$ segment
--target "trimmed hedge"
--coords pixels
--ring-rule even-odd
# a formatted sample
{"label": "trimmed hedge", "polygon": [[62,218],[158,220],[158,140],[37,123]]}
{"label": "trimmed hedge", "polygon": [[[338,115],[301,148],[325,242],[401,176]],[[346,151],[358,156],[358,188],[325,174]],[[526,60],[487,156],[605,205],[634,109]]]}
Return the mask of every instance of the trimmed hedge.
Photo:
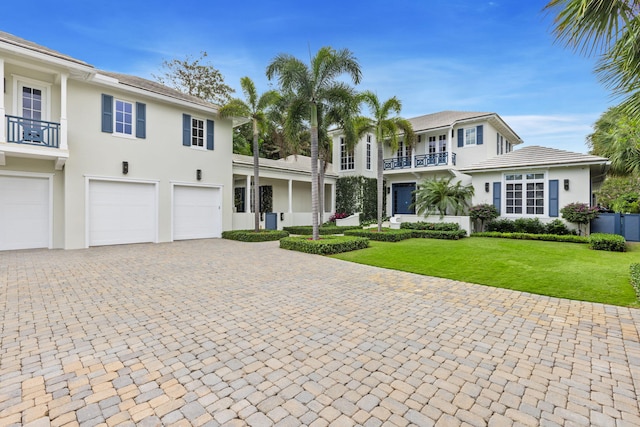
{"label": "trimmed hedge", "polygon": [[635,263],[630,265],[630,270],[631,274],[630,281],[635,291],[638,298],[639,300],[640,298],[640,265],[639,263]]}
{"label": "trimmed hedge", "polygon": [[381,233],[378,232],[376,227],[372,229],[348,230],[344,232],[345,236],[356,236],[365,237],[371,240],[390,242],[396,242],[412,238],[413,236],[413,230],[408,230],[383,228]]}
{"label": "trimmed hedge", "polygon": [[413,223],[409,222],[403,222],[399,225],[401,229],[422,230],[448,231],[456,231],[460,229],[459,225],[456,223],[439,223],[417,222]]}
{"label": "trimmed hedge", "polygon": [[594,233],[589,236],[589,247],[590,249],[607,251],[624,252],[626,251],[626,241],[624,237],[619,235],[613,234],[598,233]]}
{"label": "trimmed hedge", "polygon": [[454,240],[458,240],[461,238],[466,237],[466,230],[445,231],[447,230],[412,230],[412,237],[417,238],[430,238],[437,239]]}
{"label": "trimmed hedge", "polygon": [[280,240],[281,238],[289,236],[288,232],[281,230],[261,230],[257,233],[253,230],[231,230],[222,232],[222,238],[233,240],[248,242],[259,242]]}
{"label": "trimmed hedge", "polygon": [[471,237],[481,237],[504,238],[527,240],[535,240],[550,241],[576,243],[589,243],[589,238],[584,236],[570,235],[539,234],[534,234],[510,232],[481,232],[477,233],[473,233]]}
{"label": "trimmed hedge", "polygon": [[368,248],[370,240],[362,237],[348,236],[325,236],[318,240],[311,240],[311,236],[299,236],[297,237],[287,237],[280,239],[280,248],[313,254],[328,255]]}
{"label": "trimmed hedge", "polygon": [[[334,225],[330,226],[319,226],[319,234],[322,235],[343,234],[346,230],[357,229],[361,229],[361,226],[337,226]],[[302,235],[312,235],[313,231],[312,226],[288,226],[282,228],[291,234]]]}

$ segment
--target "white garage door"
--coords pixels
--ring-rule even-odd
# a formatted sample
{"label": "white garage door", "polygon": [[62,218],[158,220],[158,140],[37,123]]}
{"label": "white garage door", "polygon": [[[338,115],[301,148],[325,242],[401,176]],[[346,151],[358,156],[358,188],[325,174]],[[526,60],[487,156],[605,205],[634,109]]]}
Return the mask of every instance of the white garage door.
{"label": "white garage door", "polygon": [[50,227],[51,214],[50,201],[50,182],[48,178],[40,178],[9,176],[0,176],[0,250],[24,249],[49,247],[51,234]]}
{"label": "white garage door", "polygon": [[89,246],[151,242],[156,241],[157,225],[157,214],[156,189],[155,184],[92,180],[89,184],[88,220],[89,224]]}
{"label": "white garage door", "polygon": [[220,188],[185,186],[174,186],[173,201],[173,214],[174,218],[173,227],[173,240],[221,237],[221,229]]}

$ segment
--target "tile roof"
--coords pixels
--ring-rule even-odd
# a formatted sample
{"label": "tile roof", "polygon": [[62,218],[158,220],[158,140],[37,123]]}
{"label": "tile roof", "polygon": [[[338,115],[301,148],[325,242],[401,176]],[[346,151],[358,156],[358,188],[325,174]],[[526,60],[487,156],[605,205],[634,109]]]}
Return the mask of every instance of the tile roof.
{"label": "tile roof", "polygon": [[0,31],[0,41],[37,52],[46,54],[57,58],[62,59],[86,66],[92,67],[92,65],[80,60],[59,52],[37,44],[8,33]]}
{"label": "tile roof", "polygon": [[218,106],[203,100],[197,97],[183,93],[175,89],[166,86],[157,82],[131,75],[105,71],[102,70],[98,73],[117,79],[120,84],[140,89],[192,103],[198,104],[202,106],[213,108],[218,108]]}
{"label": "tile roof", "polygon": [[458,169],[463,172],[467,172],[496,169],[519,168],[533,166],[571,165],[586,164],[606,164],[609,160],[603,157],[567,151],[553,148],[538,146],[529,146],[518,149],[506,154],[494,157],[484,161]]}
{"label": "tile roof", "polygon": [[407,119],[412,124],[414,131],[420,131],[451,126],[458,121],[491,116],[495,115],[495,113],[487,112],[475,112],[453,111],[444,111],[425,115]]}

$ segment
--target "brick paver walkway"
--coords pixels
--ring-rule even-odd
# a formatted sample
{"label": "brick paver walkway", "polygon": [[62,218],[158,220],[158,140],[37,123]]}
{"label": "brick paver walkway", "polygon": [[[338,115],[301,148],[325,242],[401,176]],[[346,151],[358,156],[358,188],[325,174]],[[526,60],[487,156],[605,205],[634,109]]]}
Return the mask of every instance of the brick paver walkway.
{"label": "brick paver walkway", "polygon": [[0,425],[58,426],[129,425],[328,426],[431,426],[639,426],[640,355],[638,310],[556,299],[374,268],[278,249],[277,242],[252,244],[218,240],[96,248],[74,251],[24,251],[0,253]]}

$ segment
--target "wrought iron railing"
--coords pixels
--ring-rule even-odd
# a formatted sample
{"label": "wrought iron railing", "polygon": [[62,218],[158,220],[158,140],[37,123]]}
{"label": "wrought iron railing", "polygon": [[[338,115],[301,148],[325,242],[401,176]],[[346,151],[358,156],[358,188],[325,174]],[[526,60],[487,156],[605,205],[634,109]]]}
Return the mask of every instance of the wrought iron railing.
{"label": "wrought iron railing", "polygon": [[[449,152],[440,152],[442,153],[424,154],[414,156],[414,161],[413,166],[416,168],[447,165],[449,160],[448,156]],[[383,166],[384,164],[384,170],[407,169],[412,167],[411,161],[411,157],[396,157],[394,158],[384,159]],[[451,153],[451,159],[452,165],[456,165],[456,153]]]}
{"label": "wrought iron railing", "polygon": [[404,169],[411,168],[411,156],[407,156],[403,157],[396,157],[383,160],[384,170],[399,169]]}
{"label": "wrought iron railing", "polygon": [[7,142],[40,146],[58,148],[59,146],[59,135],[60,125],[59,123],[30,119],[7,115]]}

